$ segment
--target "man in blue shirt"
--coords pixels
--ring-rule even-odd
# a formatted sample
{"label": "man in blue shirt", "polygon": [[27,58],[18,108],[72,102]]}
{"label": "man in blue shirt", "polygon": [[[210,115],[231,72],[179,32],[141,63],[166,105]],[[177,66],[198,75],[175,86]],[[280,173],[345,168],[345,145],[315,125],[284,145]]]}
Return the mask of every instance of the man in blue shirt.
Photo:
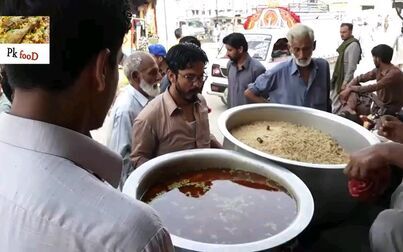
{"label": "man in blue shirt", "polygon": [[312,54],[315,47],[314,33],[312,29],[299,23],[289,30],[287,37],[293,58],[279,64],[258,77],[254,83],[250,84],[244,94],[251,103],[267,102],[267,98],[269,102],[300,106],[309,107],[325,111],[331,112],[330,87],[330,74],[329,65],[326,60],[319,58],[312,58]]}
{"label": "man in blue shirt", "polygon": [[246,98],[244,95],[245,90],[248,88],[248,84],[254,82],[258,76],[264,73],[266,69],[258,60],[251,57],[248,52],[248,44],[244,35],[240,33],[232,33],[222,39],[227,51],[226,54],[230,60],[227,65],[228,73],[228,106],[229,108],[241,105],[247,104]]}

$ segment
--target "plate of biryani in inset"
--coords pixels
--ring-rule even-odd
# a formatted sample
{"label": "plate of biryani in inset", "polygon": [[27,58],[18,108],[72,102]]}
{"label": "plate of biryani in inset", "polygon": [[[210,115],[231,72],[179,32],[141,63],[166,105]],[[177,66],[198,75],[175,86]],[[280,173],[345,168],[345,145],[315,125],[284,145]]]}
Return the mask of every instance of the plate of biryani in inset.
{"label": "plate of biryani in inset", "polygon": [[0,16],[0,44],[48,44],[49,42],[50,16]]}

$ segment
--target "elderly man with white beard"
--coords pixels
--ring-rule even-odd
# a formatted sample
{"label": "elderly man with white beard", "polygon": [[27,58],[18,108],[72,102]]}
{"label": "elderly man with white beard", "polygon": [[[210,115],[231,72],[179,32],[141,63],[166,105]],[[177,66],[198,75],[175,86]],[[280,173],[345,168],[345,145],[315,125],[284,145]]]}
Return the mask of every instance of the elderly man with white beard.
{"label": "elderly man with white beard", "polygon": [[149,54],[144,52],[135,52],[128,57],[123,64],[124,72],[130,83],[118,96],[115,103],[112,108],[111,113],[111,130],[109,139],[107,141],[107,146],[122,156],[123,160],[123,165],[120,183],[121,189],[130,172],[133,170],[130,158],[132,139],[132,133],[133,123],[136,117],[149,101],[160,93],[158,84],[162,78],[157,64],[153,57]]}
{"label": "elderly man with white beard", "polygon": [[301,24],[297,24],[290,29],[287,36],[290,51],[294,57],[277,65],[258,77],[254,83],[250,84],[244,94],[249,101],[257,103],[262,102],[268,102],[300,106],[315,108],[324,111],[331,112],[330,87],[330,76],[329,65],[326,60],[319,58],[312,58],[312,54],[316,44],[313,30],[307,26]]}

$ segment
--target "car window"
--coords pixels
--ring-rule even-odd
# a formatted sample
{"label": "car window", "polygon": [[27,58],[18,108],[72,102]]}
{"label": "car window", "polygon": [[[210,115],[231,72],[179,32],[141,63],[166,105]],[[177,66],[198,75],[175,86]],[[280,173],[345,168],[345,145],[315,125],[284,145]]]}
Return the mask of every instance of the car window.
{"label": "car window", "polygon": [[[250,56],[261,61],[265,61],[268,56],[268,52],[270,47],[271,39],[272,41],[272,36],[268,34],[245,34],[245,37],[248,43],[248,52]],[[219,55],[218,53],[218,58],[225,58],[226,56],[226,50],[225,45],[223,45],[220,50]]]}
{"label": "car window", "polygon": [[203,27],[203,23],[199,21],[189,21],[188,24],[190,27],[194,27],[198,28]]}

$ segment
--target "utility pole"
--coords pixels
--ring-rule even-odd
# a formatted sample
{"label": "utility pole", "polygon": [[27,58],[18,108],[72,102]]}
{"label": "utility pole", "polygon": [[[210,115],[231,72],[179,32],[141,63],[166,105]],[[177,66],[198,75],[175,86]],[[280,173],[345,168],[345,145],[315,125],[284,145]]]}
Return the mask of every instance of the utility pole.
{"label": "utility pole", "polygon": [[164,5],[164,18],[165,30],[165,34],[166,46],[168,43],[168,32],[167,17],[166,4],[166,0],[163,1]]}
{"label": "utility pole", "polygon": [[216,0],[216,11],[215,9],[216,14],[215,25],[216,29],[218,26],[218,0]]}

